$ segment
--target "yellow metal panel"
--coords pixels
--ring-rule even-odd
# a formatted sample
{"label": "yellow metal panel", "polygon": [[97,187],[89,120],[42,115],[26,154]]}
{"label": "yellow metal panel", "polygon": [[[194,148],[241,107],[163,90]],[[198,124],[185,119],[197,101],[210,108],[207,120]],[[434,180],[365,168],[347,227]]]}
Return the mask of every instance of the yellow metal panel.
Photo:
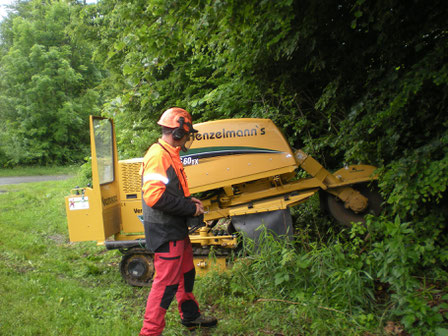
{"label": "yellow metal panel", "polygon": [[232,119],[214,121],[196,124],[194,128],[200,131],[195,135],[195,139],[188,153],[184,154],[183,159],[191,193],[224,187],[244,182],[290,172],[297,168],[297,164],[290,147],[280,130],[268,119]]}
{"label": "yellow metal panel", "polygon": [[130,200],[122,201],[121,213],[122,217],[122,221],[121,234],[134,234],[139,233],[144,234],[144,228],[142,223],[138,217],[142,215],[142,205],[141,200],[137,199],[138,200]]}
{"label": "yellow metal panel", "polygon": [[[239,184],[249,181],[267,178],[276,175],[286,174],[293,171],[298,167],[292,166],[282,168],[278,169],[245,176],[237,177],[235,172],[232,172],[233,178],[229,177],[229,180],[223,180],[223,176],[219,177],[219,172],[216,172],[216,177],[217,183],[212,182],[206,173],[201,174],[197,174],[191,178],[188,178],[189,184],[191,180],[196,187],[190,189],[190,193],[196,193],[204,191],[216,189],[227,186]],[[205,177],[210,180],[209,183],[211,184],[198,185],[200,181]],[[234,162],[233,166],[236,167],[239,162]],[[186,173],[188,174],[188,170]]]}
{"label": "yellow metal panel", "polygon": [[134,158],[136,159],[122,160],[118,161],[118,169],[120,186],[120,196],[122,200],[124,200],[131,195],[137,197],[134,199],[141,199],[141,177],[139,173],[143,160],[143,158]]}
{"label": "yellow metal panel", "polygon": [[105,236],[102,224],[102,220],[101,205],[93,190],[89,188],[85,190],[85,194],[83,195],[72,194],[65,197],[66,206],[66,210],[70,241],[102,240],[105,240],[106,236]]}
{"label": "yellow metal panel", "polygon": [[286,198],[282,196],[254,202],[248,205],[248,204],[242,206],[234,207],[229,209],[229,215],[232,216],[243,215],[264,212],[285,209],[290,206],[298,204],[306,200],[313,195],[319,189],[315,189],[302,192],[296,195]]}
{"label": "yellow metal panel", "polygon": [[238,243],[236,238],[230,235],[222,236],[215,236],[209,233],[208,229],[202,228],[199,233],[192,234],[189,236],[192,244],[195,245],[207,246],[211,245],[220,246],[228,248],[235,248]]}
{"label": "yellow metal panel", "polygon": [[214,270],[221,272],[226,270],[226,258],[221,256],[216,256],[218,257],[213,258],[206,256],[197,256],[199,257],[194,257],[194,264],[196,272],[199,276],[203,276],[204,275],[209,271]]}
{"label": "yellow metal panel", "polygon": [[119,232],[120,228],[121,218],[120,208],[119,205],[117,205],[107,208],[103,208],[103,222],[108,224],[104,226],[104,235],[106,238],[111,236]]}
{"label": "yellow metal panel", "polygon": [[339,180],[340,184],[336,184],[335,186],[340,186],[345,185],[348,183],[352,183],[367,182],[372,181],[378,179],[378,177],[375,173],[376,167],[368,165],[353,165],[340,169],[332,174]]}
{"label": "yellow metal panel", "polygon": [[125,241],[133,239],[145,239],[144,233],[133,233],[123,234],[119,233],[114,236],[114,240],[117,241]]}

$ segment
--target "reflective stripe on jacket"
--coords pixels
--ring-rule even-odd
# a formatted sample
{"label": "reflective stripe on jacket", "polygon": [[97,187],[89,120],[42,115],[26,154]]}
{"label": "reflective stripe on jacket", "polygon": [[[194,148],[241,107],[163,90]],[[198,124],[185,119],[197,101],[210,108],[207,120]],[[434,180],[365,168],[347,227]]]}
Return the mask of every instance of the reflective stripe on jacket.
{"label": "reflective stripe on jacket", "polygon": [[188,228],[186,224],[186,218],[194,215],[196,208],[195,203],[188,198],[190,195],[185,173],[179,156],[180,148],[173,147],[159,138],[159,142],[152,145],[147,152],[144,158],[141,171],[142,178],[143,214],[147,249],[154,251],[160,246],[168,241],[185,239],[188,235]]}

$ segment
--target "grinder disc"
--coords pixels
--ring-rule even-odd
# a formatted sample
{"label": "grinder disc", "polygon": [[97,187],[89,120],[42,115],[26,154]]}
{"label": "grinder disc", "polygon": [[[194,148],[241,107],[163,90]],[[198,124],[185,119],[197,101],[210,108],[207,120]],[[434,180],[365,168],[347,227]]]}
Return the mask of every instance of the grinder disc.
{"label": "grinder disc", "polygon": [[364,211],[356,213],[351,210],[346,208],[344,202],[335,196],[325,192],[323,194],[325,207],[334,218],[340,223],[350,227],[352,222],[360,222],[365,223],[365,215],[370,214],[377,216],[380,214],[383,200],[379,192],[377,187],[370,185],[362,184],[358,184],[351,187],[357,190],[368,199],[368,205]]}

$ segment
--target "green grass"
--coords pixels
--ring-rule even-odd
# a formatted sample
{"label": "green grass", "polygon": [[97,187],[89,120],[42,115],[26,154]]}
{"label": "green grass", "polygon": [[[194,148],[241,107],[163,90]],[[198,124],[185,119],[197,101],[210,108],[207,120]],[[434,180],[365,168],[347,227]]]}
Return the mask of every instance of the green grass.
{"label": "green grass", "polygon": [[105,335],[137,335],[140,327],[140,321],[148,289],[133,288],[124,285],[118,272],[119,252],[108,252],[94,243],[69,243],[66,225],[64,199],[74,180],[53,182],[45,182],[3,186],[0,196],[0,293],[0,335]]}
{"label": "green grass", "polygon": [[[83,335],[87,336],[104,335],[117,336],[138,335],[141,325],[149,289],[130,287],[121,279],[118,267],[121,256],[118,251],[107,251],[93,242],[69,243],[65,216],[64,197],[73,185],[80,184],[74,178],[64,181],[31,183],[5,186],[1,187],[0,200],[0,335]],[[195,292],[202,310],[218,317],[221,322],[208,335],[359,335],[369,329],[376,330],[378,322],[371,318],[365,323],[368,315],[363,313],[363,308],[346,308],[352,284],[360,285],[359,280],[347,284],[342,280],[333,288],[316,288],[321,282],[330,284],[336,280],[330,278],[335,272],[335,263],[331,256],[314,258],[316,265],[305,265],[301,254],[286,250],[283,246],[273,244],[273,250],[257,258],[239,259],[233,269],[223,274],[210,273],[196,282]],[[167,325],[164,335],[173,336],[185,334],[185,329],[180,324],[176,305],[174,301],[167,313]],[[317,268],[318,262],[329,269]],[[294,287],[294,282],[301,286]]]}
{"label": "green grass", "polygon": [[28,176],[49,175],[75,175],[75,174],[79,168],[78,166],[57,166],[49,167],[32,166],[28,167],[17,167],[13,169],[0,168],[0,177],[23,176]]}

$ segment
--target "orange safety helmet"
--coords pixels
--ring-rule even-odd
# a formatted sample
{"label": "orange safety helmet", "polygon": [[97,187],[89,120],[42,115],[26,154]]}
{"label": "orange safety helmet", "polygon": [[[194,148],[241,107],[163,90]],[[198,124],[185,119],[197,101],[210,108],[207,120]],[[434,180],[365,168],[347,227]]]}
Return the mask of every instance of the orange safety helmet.
{"label": "orange safety helmet", "polygon": [[181,127],[188,133],[198,132],[192,128],[192,118],[189,112],[181,108],[174,107],[165,111],[161,116],[157,124],[162,126],[175,129]]}

